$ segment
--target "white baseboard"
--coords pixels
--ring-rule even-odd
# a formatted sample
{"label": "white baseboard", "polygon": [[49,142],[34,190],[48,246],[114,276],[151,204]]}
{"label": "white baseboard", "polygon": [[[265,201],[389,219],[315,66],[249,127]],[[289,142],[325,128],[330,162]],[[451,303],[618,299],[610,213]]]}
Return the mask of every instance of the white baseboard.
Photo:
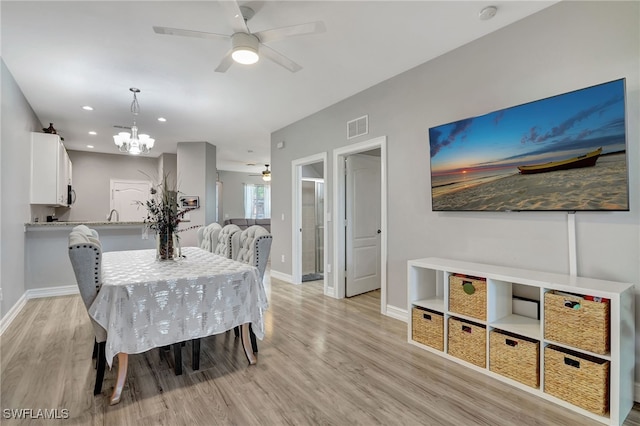
{"label": "white baseboard", "polygon": [[28,289],[0,321],[0,335],[2,335],[12,322],[25,306],[27,301],[31,299],[79,294],[79,290],[77,285],[70,285],[66,286],[62,286],[37,289]]}
{"label": "white baseboard", "polygon": [[0,321],[0,335],[2,335],[16,317],[21,311],[25,305],[27,300],[26,291],[3,317]]}
{"label": "white baseboard", "polygon": [[272,269],[270,272],[271,277],[283,281],[290,283],[293,283],[293,280],[292,275],[283,273]]}
{"label": "white baseboard", "polygon": [[41,298],[50,297],[71,295],[80,293],[77,285],[69,285],[67,286],[62,286],[45,288],[37,289],[28,289],[25,293],[27,300]]}
{"label": "white baseboard", "polygon": [[386,311],[386,315],[393,318],[400,320],[406,323],[408,320],[408,312],[406,309],[402,309],[394,306],[388,305],[387,304]]}

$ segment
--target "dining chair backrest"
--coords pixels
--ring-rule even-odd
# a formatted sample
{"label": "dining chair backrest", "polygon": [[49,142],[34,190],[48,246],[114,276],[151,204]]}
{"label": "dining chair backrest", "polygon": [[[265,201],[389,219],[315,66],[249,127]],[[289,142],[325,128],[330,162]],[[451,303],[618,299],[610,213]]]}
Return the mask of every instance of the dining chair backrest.
{"label": "dining chair backrest", "polygon": [[212,252],[216,246],[218,241],[218,236],[222,228],[219,224],[214,222],[206,226],[200,227],[197,232],[198,240],[198,246],[203,249]]}
{"label": "dining chair backrest", "polygon": [[[100,289],[101,283],[101,269],[102,247],[96,231],[92,230],[85,226],[89,231],[74,228],[69,235],[68,241],[69,247],[69,256],[75,275],[80,294],[87,310],[87,312]],[[98,343],[106,341],[106,332],[104,328],[97,323],[91,318],[95,336]]]}
{"label": "dining chair backrest", "polygon": [[232,259],[257,267],[260,275],[260,279],[263,279],[270,252],[272,241],[272,235],[264,228],[258,225],[254,225],[232,236]]}
{"label": "dining chair backrest", "polygon": [[240,232],[240,228],[236,225],[232,224],[228,224],[223,227],[219,233],[218,236],[217,242],[214,248],[213,253],[228,258],[232,258],[232,251],[231,242],[233,235]]}

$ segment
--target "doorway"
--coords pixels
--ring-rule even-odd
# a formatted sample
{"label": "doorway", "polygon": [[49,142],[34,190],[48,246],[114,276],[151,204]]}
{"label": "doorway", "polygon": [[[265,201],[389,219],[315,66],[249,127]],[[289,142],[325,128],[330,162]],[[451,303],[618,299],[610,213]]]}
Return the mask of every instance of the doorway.
{"label": "doorway", "polygon": [[[381,312],[386,315],[387,293],[387,231],[386,154],[386,136],[376,138],[336,149],[333,153],[333,181],[336,187],[333,193],[333,215],[335,219],[333,229],[333,262],[335,269],[333,280],[334,297],[343,298],[347,296],[347,283],[350,278],[359,277],[368,278],[376,274],[379,281]],[[363,173],[360,177],[350,182],[346,174],[349,161],[362,157],[364,153],[373,154],[368,156],[375,158],[380,178],[371,178],[370,172]],[[358,209],[375,210],[375,214],[370,215],[374,221],[378,221],[379,226],[374,228],[369,223],[361,222],[357,214],[350,213],[346,205],[353,203],[363,203]],[[374,181],[379,185],[379,190],[370,193],[366,190],[355,192],[364,197],[352,197],[358,179],[363,183]],[[368,242],[363,250],[359,250],[357,238],[364,237]],[[374,253],[373,241],[379,246],[379,256]],[[355,219],[356,223],[349,224],[348,216],[351,216],[351,221]],[[367,228],[367,232],[363,232],[361,228]],[[353,156],[351,160],[346,159]]]}
{"label": "doorway", "polygon": [[302,282],[322,280],[325,295],[329,294],[327,275],[325,271],[326,264],[327,240],[325,205],[325,177],[327,173],[327,153],[321,153],[292,161],[292,268],[291,283],[300,285]]}
{"label": "doorway", "polygon": [[301,211],[302,273],[301,282],[322,280],[324,276],[324,183],[324,178],[306,177],[307,174],[317,174],[315,168],[322,168],[322,162],[303,166],[303,176],[301,184]]}

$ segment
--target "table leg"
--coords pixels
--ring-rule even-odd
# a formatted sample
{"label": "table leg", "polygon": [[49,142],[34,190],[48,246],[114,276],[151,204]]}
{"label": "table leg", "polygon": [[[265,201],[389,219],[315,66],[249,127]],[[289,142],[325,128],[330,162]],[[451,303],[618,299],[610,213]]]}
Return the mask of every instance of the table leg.
{"label": "table leg", "polygon": [[197,339],[192,339],[192,368],[195,372],[195,370],[199,370],[200,354],[200,340],[199,338]]}
{"label": "table leg", "polygon": [[175,375],[181,375],[182,373],[182,368],[181,347],[182,347],[181,343],[175,343],[173,344],[174,352],[174,369]]}
{"label": "table leg", "polygon": [[122,392],[127,373],[128,365],[128,354],[124,353],[118,353],[118,367],[117,378],[113,393],[110,401],[110,405],[114,405],[120,402]]}
{"label": "table leg", "polygon": [[241,326],[241,337],[244,351],[250,365],[253,365],[257,363],[257,359],[253,351],[249,334],[250,323],[246,323]]}

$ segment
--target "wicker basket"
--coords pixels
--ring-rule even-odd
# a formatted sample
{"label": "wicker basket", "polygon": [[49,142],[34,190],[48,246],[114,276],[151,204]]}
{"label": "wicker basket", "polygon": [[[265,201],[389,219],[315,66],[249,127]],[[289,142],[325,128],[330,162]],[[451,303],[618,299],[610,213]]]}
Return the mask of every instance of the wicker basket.
{"label": "wicker basket", "polygon": [[[486,279],[484,279],[452,275],[449,278],[449,311],[486,321],[486,309],[487,301],[486,297],[487,289]],[[471,289],[472,294],[468,294],[464,289]]]}
{"label": "wicker basket", "polygon": [[550,345],[544,349],[544,392],[554,396],[599,415],[605,415],[609,410],[609,361],[603,360]]}
{"label": "wicker basket", "polygon": [[444,327],[443,314],[435,312],[419,307],[413,307],[412,312],[412,339],[415,341],[420,343],[442,351],[444,350]]}
{"label": "wicker basket", "polygon": [[490,333],[490,346],[489,350],[490,358],[490,370],[501,375],[512,379],[534,388],[539,388],[539,341],[498,330],[492,330]]}
{"label": "wicker basket", "polygon": [[448,352],[450,355],[463,360],[480,367],[486,367],[486,330],[485,326],[472,323],[472,322],[450,317],[448,321]]}
{"label": "wicker basket", "polygon": [[547,292],[544,299],[544,327],[546,339],[599,354],[605,354],[609,352],[610,346],[610,308],[609,301],[598,302],[585,300],[581,297]]}

